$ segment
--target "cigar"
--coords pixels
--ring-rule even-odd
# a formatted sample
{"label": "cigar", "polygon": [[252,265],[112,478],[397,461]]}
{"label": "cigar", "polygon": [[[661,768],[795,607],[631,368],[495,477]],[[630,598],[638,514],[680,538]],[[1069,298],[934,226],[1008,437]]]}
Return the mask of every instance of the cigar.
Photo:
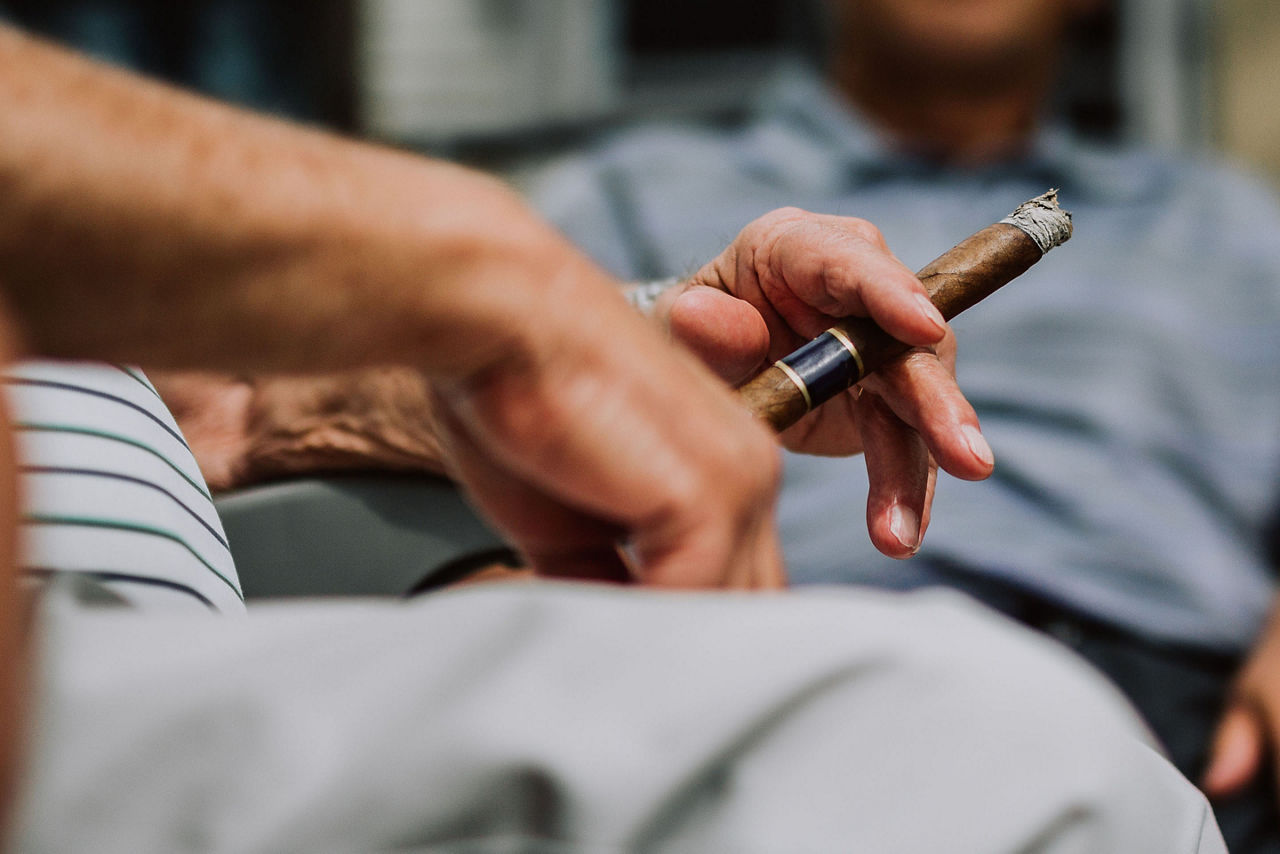
{"label": "cigar", "polygon": [[[879,368],[911,349],[866,318],[847,318],[834,323],[833,327],[739,387],[739,392],[749,409],[780,433],[809,412],[854,385]],[[965,239],[917,273],[931,300],[947,321],[986,297],[1030,268],[1049,250],[1069,240],[1072,232],[1071,214],[1059,207],[1054,189],[1019,206],[1012,214]]]}

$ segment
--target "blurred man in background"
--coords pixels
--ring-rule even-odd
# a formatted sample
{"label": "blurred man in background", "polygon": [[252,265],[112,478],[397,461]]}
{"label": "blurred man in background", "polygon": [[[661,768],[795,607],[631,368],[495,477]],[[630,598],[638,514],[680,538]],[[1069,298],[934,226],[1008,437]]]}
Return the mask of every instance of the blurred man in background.
{"label": "blurred man in background", "polygon": [[[751,120],[730,129],[654,126],[627,131],[544,175],[533,191],[537,203],[568,235],[614,273],[630,279],[685,275],[722,238],[763,210],[786,204],[827,213],[856,211],[880,225],[892,250],[913,269],[1029,196],[1055,186],[1077,222],[1074,241],[1020,281],[956,322],[961,380],[998,457],[994,477],[977,487],[940,478],[933,519],[902,516],[902,554],[919,553],[904,564],[879,555],[853,520],[867,481],[861,460],[789,456],[780,513],[785,552],[795,583],[845,583],[903,590],[940,584],[956,588],[1057,637],[1110,675],[1138,705],[1182,769],[1217,797],[1220,818],[1234,851],[1280,851],[1271,756],[1280,743],[1280,624],[1265,630],[1275,585],[1265,546],[1266,522],[1276,504],[1280,450],[1280,215],[1271,196],[1245,177],[1206,162],[1092,147],[1045,115],[1068,27],[1098,4],[1090,0],[833,0],[829,3],[831,47],[823,78],[793,69],[762,94]],[[676,288],[657,302],[674,334],[698,348],[711,327],[700,316],[708,295]],[[822,450],[799,428],[782,439],[797,450]]]}

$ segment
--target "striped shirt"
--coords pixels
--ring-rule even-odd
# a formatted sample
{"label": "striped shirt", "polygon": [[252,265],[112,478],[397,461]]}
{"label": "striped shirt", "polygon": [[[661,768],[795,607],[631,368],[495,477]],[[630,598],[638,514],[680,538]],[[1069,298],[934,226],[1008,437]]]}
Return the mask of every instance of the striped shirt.
{"label": "striped shirt", "polygon": [[136,368],[101,364],[30,362],[13,367],[5,378],[17,440],[23,505],[21,565],[29,578],[44,579],[80,572],[131,604],[145,609],[187,609],[232,613],[244,612],[243,596],[231,553],[204,479],[177,424],[147,378]]}

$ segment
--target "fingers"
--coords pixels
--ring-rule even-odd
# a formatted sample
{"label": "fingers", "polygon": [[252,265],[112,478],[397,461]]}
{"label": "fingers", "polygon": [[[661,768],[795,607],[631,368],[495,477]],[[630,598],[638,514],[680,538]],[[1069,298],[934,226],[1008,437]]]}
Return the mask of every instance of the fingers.
{"label": "fingers", "polygon": [[521,554],[525,563],[541,576],[619,582],[630,580],[630,574],[616,547],[621,529],[566,506],[495,463],[491,456],[478,447],[461,422],[447,409],[440,407],[436,417],[437,431],[448,454],[452,474],[463,483],[471,499],[484,510],[495,525]]}
{"label": "fingers", "polygon": [[762,217],[738,238],[756,243],[753,253],[739,252],[738,258],[750,258],[761,290],[772,306],[806,338],[822,333],[831,317],[868,316],[897,339],[915,346],[933,345],[942,339],[946,330],[944,319],[930,301],[923,285],[889,250],[879,230],[869,222],[856,218],[814,215],[794,209],[784,209]]}
{"label": "fingers", "polygon": [[761,315],[748,303],[719,290],[703,286],[694,286],[678,295],[670,306],[666,319],[666,324],[673,338],[685,346],[717,375],[730,384],[737,384],[753,375],[766,358],[769,348],[769,331]]}
{"label": "fingers", "polygon": [[1235,701],[1229,707],[1219,724],[1214,736],[1210,752],[1210,761],[1201,783],[1209,796],[1221,797],[1233,794],[1251,781],[1261,766],[1266,739],[1263,718],[1256,708],[1242,701]]}
{"label": "fingers", "polygon": [[[450,413],[456,430],[468,436],[475,453],[463,456],[461,474],[489,512],[499,519],[531,561],[568,563],[625,537],[636,578],[644,583],[676,587],[756,587],[780,585],[783,572],[771,515],[781,470],[778,449],[768,432],[743,409],[729,390],[686,355],[669,346],[629,311],[612,318],[613,300],[583,312],[599,321],[588,328],[575,323],[574,334],[539,352],[537,358],[500,365],[480,376],[441,385],[441,407]],[[598,527],[581,527],[585,520],[598,520]]]}
{"label": "fingers", "polygon": [[894,558],[909,558],[919,549],[928,521],[937,468],[919,435],[900,420],[878,395],[864,392],[859,401],[859,422],[868,473],[869,487],[867,507],[867,524],[873,544],[883,553]]}
{"label": "fingers", "polygon": [[[869,316],[890,335],[908,344],[925,347],[936,343],[945,335],[945,322],[917,277],[886,249],[858,235],[838,230],[827,242],[831,245],[830,255],[824,259],[816,279],[830,298],[834,316]],[[811,241],[802,233],[795,233],[792,240],[784,240],[776,251],[775,264],[785,275],[788,267],[800,265]]]}
{"label": "fingers", "polygon": [[975,411],[962,394],[948,365],[933,351],[918,349],[884,367],[862,384],[884,400],[901,421],[920,434],[929,450],[944,470],[956,477],[967,480],[979,480],[989,476],[994,466],[994,454],[982,434]]}
{"label": "fingers", "polygon": [[735,589],[773,589],[785,585],[785,574],[775,525],[773,500],[781,480],[781,463],[776,445],[766,430],[727,393],[723,399],[735,417],[742,416],[744,421],[727,434],[706,433],[688,422],[684,436],[695,440],[685,447],[700,464],[694,478],[681,477],[652,514],[631,527],[628,553],[635,557],[636,574],[643,583],[676,588],[723,587]]}
{"label": "fingers", "polygon": [[[745,227],[729,249],[692,279],[710,288],[693,288],[678,297],[671,310],[673,332],[727,379],[743,380],[760,344],[760,324],[739,305],[715,295],[712,289],[720,289],[753,305],[764,325],[769,359],[780,358],[802,342],[824,332],[836,317],[869,316],[894,338],[919,347],[937,347],[943,358],[924,352],[914,353],[886,367],[863,384],[880,395],[903,423],[917,431],[940,466],[957,477],[973,480],[988,477],[995,462],[974,413],[956,385],[953,374],[954,338],[920,281],[889,250],[880,232],[866,220],[810,214],[796,209],[778,209]],[[790,449],[811,453],[838,454],[857,452],[862,444],[857,427],[857,407],[837,399],[811,415],[781,437]]]}
{"label": "fingers", "polygon": [[[671,528],[656,527],[641,533],[630,542],[629,553],[635,556],[641,579],[649,585],[673,588],[692,588],[712,586],[743,590],[781,589],[787,584],[781,550],[775,531],[773,513],[768,513],[743,522],[726,517],[683,513]],[[721,564],[726,568],[719,581],[712,583],[706,569]]]}

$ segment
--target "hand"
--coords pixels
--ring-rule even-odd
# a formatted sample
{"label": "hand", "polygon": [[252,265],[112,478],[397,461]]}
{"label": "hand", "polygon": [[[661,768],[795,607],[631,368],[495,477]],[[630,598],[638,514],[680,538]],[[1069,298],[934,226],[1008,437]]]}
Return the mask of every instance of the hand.
{"label": "hand", "polygon": [[1269,622],[1237,677],[1230,693],[1225,711],[1218,725],[1211,747],[1209,764],[1202,781],[1203,788],[1210,797],[1224,797],[1232,795],[1253,780],[1262,764],[1267,750],[1280,757],[1280,598]]}
{"label": "hand", "polygon": [[524,303],[522,328],[529,336],[489,367],[456,380],[438,379],[435,411],[448,465],[483,510],[541,575],[637,580],[661,587],[780,588],[784,579],[773,514],[780,469],[777,447],[766,429],[749,415],[729,389],[689,355],[671,346],[625,304],[614,284],[588,263],[575,260],[537,277],[545,283],[541,298]]}
{"label": "hand", "polygon": [[[343,469],[442,471],[443,436],[452,473],[543,576],[639,581],[664,586],[778,587],[784,577],[771,519],[778,463],[769,437],[703,368],[656,337],[615,297],[613,284],[584,264],[578,276],[601,291],[591,324],[581,322],[592,298],[566,298],[572,310],[529,320],[528,327],[549,330],[555,321],[573,326],[563,334],[583,345],[571,351],[560,341],[549,358],[504,361],[480,377],[440,384],[446,390],[435,400],[423,376],[404,369],[376,369],[319,377],[287,376],[247,380],[228,375],[187,372],[153,373],[152,379],[177,418],[212,490],[221,491],[275,477]],[[705,395],[730,425],[714,427],[701,411]],[[640,396],[625,393],[626,384],[641,375],[647,386]],[[616,549],[623,538],[632,546],[629,563]],[[644,487],[628,492],[623,482],[635,476]],[[625,412],[632,405],[648,410],[648,418]],[[588,433],[587,447],[572,440],[577,433]],[[641,341],[626,335],[628,327],[639,327]]]}
{"label": "hand", "polygon": [[884,330],[916,348],[839,398],[829,402],[783,433],[780,440],[793,450],[830,456],[865,452],[870,481],[867,520],[873,543],[886,555],[905,558],[916,552],[927,526],[938,464],[957,477],[977,480],[989,475],[995,462],[973,411],[954,381],[955,340],[916,277],[891,254],[878,230],[867,221],[782,209],[750,223],[724,253],[700,270],[685,287],[663,296],[656,311],[672,333],[725,379],[737,383],[829,328],[834,319],[847,316],[871,316]]}

